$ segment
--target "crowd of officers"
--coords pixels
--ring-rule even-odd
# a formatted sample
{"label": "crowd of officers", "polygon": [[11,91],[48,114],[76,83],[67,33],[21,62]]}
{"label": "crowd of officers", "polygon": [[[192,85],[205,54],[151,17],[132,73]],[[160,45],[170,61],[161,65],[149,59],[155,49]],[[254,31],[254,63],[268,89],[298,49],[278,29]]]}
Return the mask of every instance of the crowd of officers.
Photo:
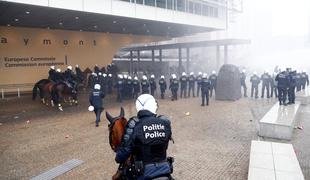
{"label": "crowd of officers", "polygon": [[[266,92],[266,98],[272,98],[274,94],[274,96],[279,99],[279,104],[282,105],[295,104],[295,92],[297,92],[305,89],[305,87],[309,85],[309,79],[306,71],[297,72],[295,69],[294,72],[291,68],[287,68],[284,72],[280,70],[271,74],[266,71],[259,77],[255,71],[250,78],[251,88],[251,97],[258,98],[258,87],[261,82],[261,98],[265,98],[265,90]],[[243,89],[244,96],[247,97],[247,89],[245,80],[246,76],[245,70],[243,70],[240,75],[241,81],[241,85]]]}

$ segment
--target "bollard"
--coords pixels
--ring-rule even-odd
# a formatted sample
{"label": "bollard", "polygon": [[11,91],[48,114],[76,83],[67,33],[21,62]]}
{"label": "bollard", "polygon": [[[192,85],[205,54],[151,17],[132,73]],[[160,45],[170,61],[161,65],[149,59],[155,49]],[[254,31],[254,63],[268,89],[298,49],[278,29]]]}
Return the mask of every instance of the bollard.
{"label": "bollard", "polygon": [[4,99],[4,91],[2,87],[2,99]]}
{"label": "bollard", "polygon": [[20,98],[20,89],[18,87],[18,98]]}

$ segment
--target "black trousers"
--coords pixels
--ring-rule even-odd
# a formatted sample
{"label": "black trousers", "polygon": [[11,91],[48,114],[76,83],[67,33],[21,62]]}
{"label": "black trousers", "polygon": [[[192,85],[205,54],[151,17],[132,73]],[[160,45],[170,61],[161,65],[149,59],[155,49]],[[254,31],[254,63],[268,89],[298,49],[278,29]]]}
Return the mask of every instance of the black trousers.
{"label": "black trousers", "polygon": [[186,98],[186,91],[187,87],[186,86],[182,86],[181,89],[180,94],[180,98],[182,98],[182,97]]}
{"label": "black trousers", "polygon": [[241,86],[243,89],[244,98],[245,97],[247,97],[247,89],[246,84],[241,84]]}
{"label": "black trousers", "polygon": [[161,99],[164,99],[165,97],[165,89],[161,89]]}
{"label": "black trousers", "polygon": [[201,95],[202,99],[202,105],[209,105],[209,91],[202,91]]}
{"label": "black trousers", "polygon": [[271,86],[271,92],[270,97],[273,97],[273,93],[274,93],[276,98],[278,97],[278,91],[276,86]]}
{"label": "black trousers", "polygon": [[94,112],[96,116],[96,125],[99,125],[101,114],[103,110],[103,108],[96,108],[95,107]]}
{"label": "black trousers", "polygon": [[211,98],[214,90],[215,93],[215,86],[213,85],[211,85],[210,90],[210,96]]}
{"label": "black trousers", "polygon": [[251,97],[253,97],[253,93],[255,92],[255,98],[258,98],[258,86],[253,86],[252,84],[251,89]]}
{"label": "black trousers", "polygon": [[289,103],[295,103],[295,86],[291,87],[289,87],[288,92],[288,97]]}
{"label": "black trousers", "polygon": [[173,89],[171,90],[172,94],[172,99],[170,100],[177,100],[177,89]]}
{"label": "black trousers", "polygon": [[270,90],[270,86],[267,84],[262,84],[262,92],[261,97],[264,98],[264,93],[266,88],[267,92],[267,98],[271,97],[270,96],[270,92],[269,94]]}
{"label": "black trousers", "polygon": [[286,100],[287,92],[287,88],[285,87],[278,87],[278,97],[280,104],[284,104]]}
{"label": "black trousers", "polygon": [[194,94],[195,89],[195,85],[193,84],[194,85],[189,85],[188,92],[188,97],[190,97],[190,93],[192,90],[192,96],[195,97],[195,92]]}

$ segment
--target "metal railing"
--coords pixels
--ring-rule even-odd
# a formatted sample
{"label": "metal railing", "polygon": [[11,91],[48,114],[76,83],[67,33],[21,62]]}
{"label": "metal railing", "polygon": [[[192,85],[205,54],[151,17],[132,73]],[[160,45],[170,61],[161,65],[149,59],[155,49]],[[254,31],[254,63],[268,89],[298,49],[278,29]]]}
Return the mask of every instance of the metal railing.
{"label": "metal railing", "polygon": [[16,94],[19,99],[21,96],[21,92],[23,92],[27,90],[32,90],[32,89],[34,85],[33,83],[25,83],[23,84],[0,84],[1,94],[1,98],[4,99],[5,97],[5,93],[14,94]]}

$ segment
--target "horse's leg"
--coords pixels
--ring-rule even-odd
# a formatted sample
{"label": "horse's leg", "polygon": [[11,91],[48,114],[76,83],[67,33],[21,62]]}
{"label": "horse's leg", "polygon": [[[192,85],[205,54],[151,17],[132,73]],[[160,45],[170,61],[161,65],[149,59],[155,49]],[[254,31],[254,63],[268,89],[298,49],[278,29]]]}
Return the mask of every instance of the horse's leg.
{"label": "horse's leg", "polygon": [[51,106],[54,107],[54,102],[52,98],[50,101],[51,102]]}

